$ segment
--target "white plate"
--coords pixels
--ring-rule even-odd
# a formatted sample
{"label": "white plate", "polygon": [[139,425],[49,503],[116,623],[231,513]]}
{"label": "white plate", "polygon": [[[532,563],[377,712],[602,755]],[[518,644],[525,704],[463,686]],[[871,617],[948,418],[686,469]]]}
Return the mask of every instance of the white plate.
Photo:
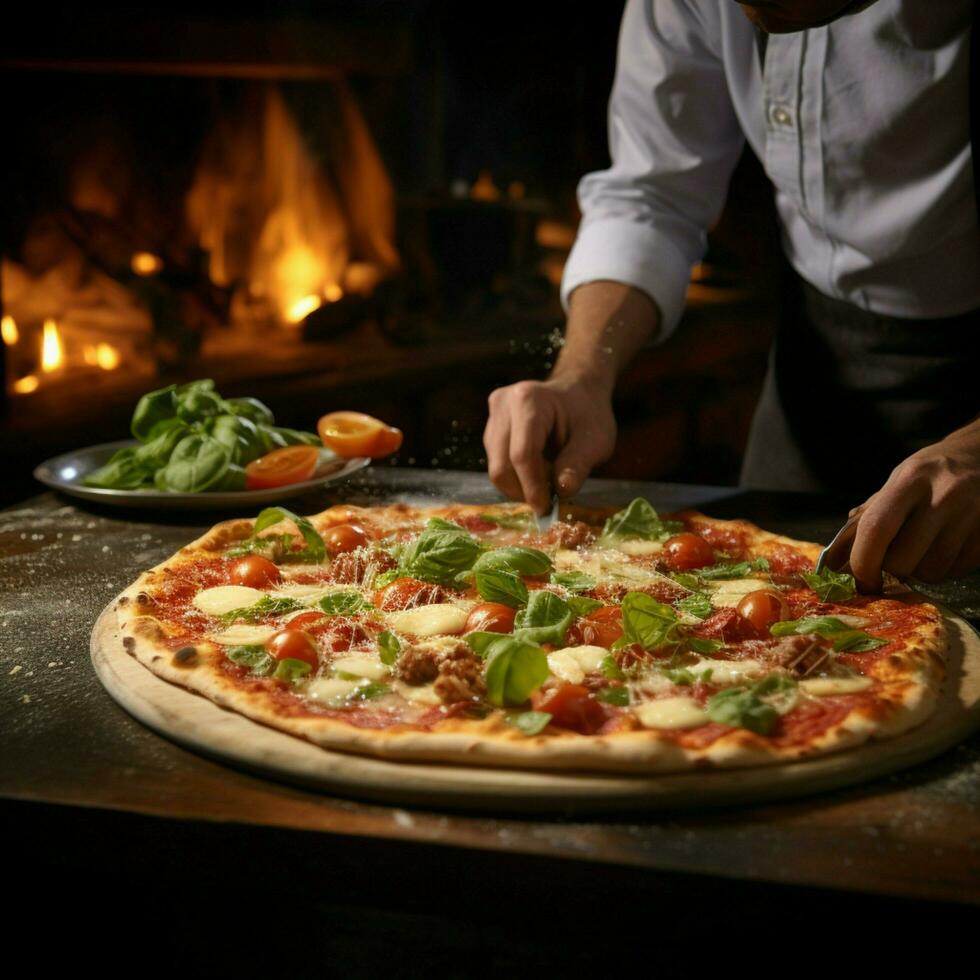
{"label": "white plate", "polygon": [[243,508],[286,500],[326,485],[343,480],[371,463],[367,456],[336,460],[333,468],[311,480],[266,490],[183,493],[161,491],[154,489],[124,490],[89,487],[81,483],[85,476],[105,464],[118,449],[139,445],[135,440],[124,440],[87,447],[46,460],[34,470],[35,478],[49,487],[70,495],[106,505],[133,508],[209,510]]}

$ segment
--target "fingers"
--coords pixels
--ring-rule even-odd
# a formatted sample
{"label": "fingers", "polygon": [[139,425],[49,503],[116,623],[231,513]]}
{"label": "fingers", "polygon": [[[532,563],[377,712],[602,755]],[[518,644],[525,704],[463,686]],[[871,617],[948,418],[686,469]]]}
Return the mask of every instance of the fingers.
{"label": "fingers", "polygon": [[911,489],[900,490],[891,488],[888,484],[868,500],[859,519],[850,558],[851,569],[862,592],[880,592],[882,563],[889,547],[918,501],[916,493]]}
{"label": "fingers", "polygon": [[570,497],[577,493],[592,469],[607,458],[610,451],[599,435],[591,430],[580,430],[572,435],[571,439],[558,456],[555,462],[554,471],[556,475],[556,489],[561,497]]}
{"label": "fingers", "polygon": [[529,382],[522,382],[493,392],[489,398],[490,414],[484,434],[484,445],[487,451],[488,475],[495,486],[512,499],[523,499],[539,513],[547,513],[551,502],[550,479],[551,471],[543,456],[545,444],[554,427],[555,413],[540,384]]}

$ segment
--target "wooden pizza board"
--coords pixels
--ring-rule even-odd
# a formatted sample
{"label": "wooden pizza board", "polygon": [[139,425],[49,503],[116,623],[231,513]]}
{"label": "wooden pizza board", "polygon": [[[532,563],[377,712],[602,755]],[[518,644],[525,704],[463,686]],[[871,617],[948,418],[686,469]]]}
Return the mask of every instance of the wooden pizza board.
{"label": "wooden pizza board", "polygon": [[935,711],[922,725],[900,736],[807,761],[750,768],[636,776],[563,773],[390,761],[328,750],[253,721],[155,675],[122,649],[112,602],[102,613],[92,634],[91,656],[97,675],[112,697],[143,724],[189,749],[272,778],[338,794],[392,803],[500,812],[588,813],[685,808],[768,801],[808,795],[871,780],[922,762],[946,751],[980,727],[980,637],[967,622],[943,610],[950,641],[946,684]]}

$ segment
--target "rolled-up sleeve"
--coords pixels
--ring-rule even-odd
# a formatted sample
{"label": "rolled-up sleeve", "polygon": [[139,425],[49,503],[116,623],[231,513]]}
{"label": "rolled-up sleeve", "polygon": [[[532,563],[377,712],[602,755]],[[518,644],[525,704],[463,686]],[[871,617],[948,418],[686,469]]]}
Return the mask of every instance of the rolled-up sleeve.
{"label": "rolled-up sleeve", "polygon": [[691,269],[705,252],[707,231],[723,205],[729,179],[744,142],[728,92],[720,51],[718,15],[713,3],[696,0],[628,0],[621,26],[615,79],[609,107],[610,168],[584,176],[577,190],[583,218],[564,273],[561,294],[566,309],[571,291],[588,281],[611,280],[633,285],[650,295],[662,312],[661,340],[674,330],[682,313]]}

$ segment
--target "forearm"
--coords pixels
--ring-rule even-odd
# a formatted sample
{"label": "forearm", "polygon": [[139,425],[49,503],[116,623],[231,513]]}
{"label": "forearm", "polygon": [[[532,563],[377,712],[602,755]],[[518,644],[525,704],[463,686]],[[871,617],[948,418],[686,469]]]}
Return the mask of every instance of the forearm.
{"label": "forearm", "polygon": [[660,313],[656,304],[646,292],[622,283],[604,280],[586,283],[575,289],[569,300],[569,311],[564,344],[550,379],[563,385],[585,382],[611,394],[618,376],[641,347],[660,331]]}

